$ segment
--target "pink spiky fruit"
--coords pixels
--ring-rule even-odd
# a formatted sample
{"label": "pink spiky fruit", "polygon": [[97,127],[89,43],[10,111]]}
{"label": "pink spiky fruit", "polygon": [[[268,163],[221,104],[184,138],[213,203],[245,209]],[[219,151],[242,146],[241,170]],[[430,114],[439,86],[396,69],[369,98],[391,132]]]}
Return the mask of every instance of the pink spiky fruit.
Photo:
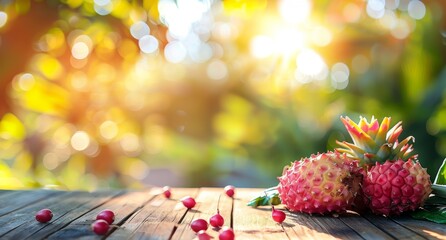
{"label": "pink spiky fruit", "polygon": [[378,163],[369,170],[363,182],[364,201],[367,206],[376,214],[388,216],[395,215],[399,215],[404,212],[409,211],[414,211],[424,204],[424,202],[432,191],[431,186],[430,177],[426,170],[417,162],[410,160],[406,161],[399,160],[395,161],[387,161],[383,164]]}
{"label": "pink spiky fruit", "polygon": [[373,212],[380,215],[398,215],[406,211],[415,210],[422,206],[424,202],[432,191],[430,177],[425,169],[422,168],[413,152],[413,147],[414,137],[408,136],[400,142],[398,139],[403,130],[401,121],[390,129],[390,117],[385,117],[380,125],[373,116],[369,123],[365,118],[361,117],[357,124],[348,117],[340,117],[352,139],[353,143],[336,141],[341,146],[335,150],[346,153],[348,157],[359,160],[365,171],[365,177],[362,184],[362,198],[364,206]]}
{"label": "pink spiky fruit", "polygon": [[323,154],[312,155],[308,158],[304,158],[299,161],[295,161],[292,165],[284,170],[283,175],[279,178],[278,192],[283,204],[285,204],[290,211],[297,212],[314,213],[323,214],[333,212],[344,212],[351,204],[357,193],[362,177],[359,173],[360,169],[358,162],[349,158],[344,154],[336,152],[321,153]]}

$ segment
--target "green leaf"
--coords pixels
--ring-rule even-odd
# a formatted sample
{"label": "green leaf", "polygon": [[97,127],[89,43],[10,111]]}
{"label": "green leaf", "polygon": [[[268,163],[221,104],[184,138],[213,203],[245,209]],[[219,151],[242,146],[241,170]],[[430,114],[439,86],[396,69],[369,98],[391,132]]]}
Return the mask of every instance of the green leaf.
{"label": "green leaf", "polygon": [[249,201],[247,205],[250,206],[254,207],[272,205],[277,205],[281,203],[277,189],[277,187],[274,187],[267,189],[259,196]]}
{"label": "green leaf", "polygon": [[446,159],[445,159],[442,164],[438,172],[437,173],[434,183],[435,184],[442,185],[446,185]]}
{"label": "green leaf", "polygon": [[434,184],[432,186],[432,193],[436,195],[435,196],[439,197],[446,198],[446,185],[442,185]]}
{"label": "green leaf", "polygon": [[411,213],[411,216],[416,219],[427,220],[437,223],[444,224],[446,223],[446,206],[432,205],[428,205],[423,208]]}

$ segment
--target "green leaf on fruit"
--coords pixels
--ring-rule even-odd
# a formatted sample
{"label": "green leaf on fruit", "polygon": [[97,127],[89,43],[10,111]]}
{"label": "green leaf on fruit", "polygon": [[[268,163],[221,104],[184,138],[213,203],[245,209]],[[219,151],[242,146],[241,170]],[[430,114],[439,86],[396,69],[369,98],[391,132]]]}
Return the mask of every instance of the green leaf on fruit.
{"label": "green leaf on fruit", "polygon": [[445,224],[446,222],[446,206],[442,205],[427,205],[423,208],[411,213],[411,216],[416,219],[424,220],[428,220],[436,223]]}
{"label": "green leaf on fruit", "polygon": [[249,201],[247,205],[250,206],[254,207],[272,205],[277,205],[281,203],[281,201],[276,187],[271,188],[267,189],[261,194],[261,195]]}
{"label": "green leaf on fruit", "polygon": [[435,184],[442,185],[446,185],[446,159],[445,159],[442,164],[438,172],[437,173],[434,183]]}

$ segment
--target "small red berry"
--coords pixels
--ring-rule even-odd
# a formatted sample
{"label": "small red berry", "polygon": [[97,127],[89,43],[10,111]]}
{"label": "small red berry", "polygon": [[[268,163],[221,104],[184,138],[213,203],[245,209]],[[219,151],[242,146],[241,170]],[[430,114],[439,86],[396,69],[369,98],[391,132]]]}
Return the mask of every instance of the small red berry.
{"label": "small red berry", "polygon": [[53,214],[51,210],[49,209],[42,209],[36,213],[35,218],[36,220],[42,223],[45,223],[51,220],[53,216]]}
{"label": "small red berry", "polygon": [[115,215],[114,212],[108,209],[102,211],[96,216],[96,220],[97,220],[101,219],[106,221],[108,224],[112,224],[113,223],[115,219]]}
{"label": "small red berry", "polygon": [[220,231],[219,236],[219,240],[233,240],[235,239],[235,235],[232,229],[228,227],[225,227]]}
{"label": "small red berry", "polygon": [[272,209],[272,217],[274,221],[281,224],[285,219],[286,218],[286,214],[283,211],[274,209],[274,206]]}
{"label": "small red berry", "polygon": [[223,226],[224,224],[224,218],[218,213],[214,215],[210,218],[211,219],[209,221],[210,225],[216,228],[219,228]]}
{"label": "small red berry", "polygon": [[227,196],[232,197],[234,196],[235,192],[235,187],[231,185],[229,185],[225,187],[224,190]]}
{"label": "small red berry", "polygon": [[189,209],[193,208],[196,204],[195,200],[193,200],[195,199],[189,196],[187,196],[183,198],[182,197],[181,201],[185,207]]}
{"label": "small red berry", "polygon": [[205,230],[200,230],[197,234],[198,239],[201,240],[210,240],[211,238],[212,237],[208,234],[207,234]]}
{"label": "small red berry", "polygon": [[197,219],[193,221],[192,220],[191,227],[194,232],[199,232],[201,230],[207,230],[208,228],[208,223],[203,219]]}
{"label": "small red berry", "polygon": [[163,193],[166,198],[170,198],[171,196],[171,188],[168,186],[164,186],[163,189]]}
{"label": "small red berry", "polygon": [[91,226],[92,229],[94,233],[96,233],[98,235],[103,235],[107,233],[109,229],[109,225],[106,220],[101,219],[100,220],[96,220]]}

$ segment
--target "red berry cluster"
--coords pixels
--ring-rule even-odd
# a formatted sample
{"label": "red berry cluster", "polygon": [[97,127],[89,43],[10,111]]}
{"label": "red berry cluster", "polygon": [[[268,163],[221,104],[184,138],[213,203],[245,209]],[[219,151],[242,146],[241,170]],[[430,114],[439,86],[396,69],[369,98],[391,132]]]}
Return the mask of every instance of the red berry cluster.
{"label": "red berry cluster", "polygon": [[106,210],[102,210],[96,217],[96,221],[92,223],[91,227],[94,233],[98,234],[99,235],[103,235],[107,233],[110,227],[110,226],[114,221],[115,220],[115,216],[114,212],[108,209],[104,209]]}
{"label": "red berry cluster", "polygon": [[[93,232],[99,235],[103,235],[107,233],[109,229],[111,224],[114,222],[115,216],[113,211],[106,209],[102,211],[96,216],[96,220],[92,223],[91,227]],[[42,209],[36,213],[35,218],[38,222],[44,223],[48,222],[52,219],[53,215],[52,211],[49,209]]]}
{"label": "red berry cluster", "polygon": [[[197,238],[200,240],[210,240],[211,237],[206,231],[210,225],[216,229],[220,229],[219,236],[219,240],[233,240],[235,237],[233,230],[229,227],[223,227],[224,223],[224,218],[220,213],[217,205],[217,213],[212,216],[209,220],[209,224],[206,220],[202,219],[196,219],[191,222],[190,226],[193,231],[197,233]],[[181,199],[181,201],[186,208],[190,209],[194,207],[196,203],[193,197],[188,196]],[[235,193],[235,187],[228,184],[224,189],[225,194],[229,197],[233,197]],[[163,193],[167,198],[165,189]],[[170,188],[168,194],[170,197]],[[219,206],[219,200],[218,203]]]}

